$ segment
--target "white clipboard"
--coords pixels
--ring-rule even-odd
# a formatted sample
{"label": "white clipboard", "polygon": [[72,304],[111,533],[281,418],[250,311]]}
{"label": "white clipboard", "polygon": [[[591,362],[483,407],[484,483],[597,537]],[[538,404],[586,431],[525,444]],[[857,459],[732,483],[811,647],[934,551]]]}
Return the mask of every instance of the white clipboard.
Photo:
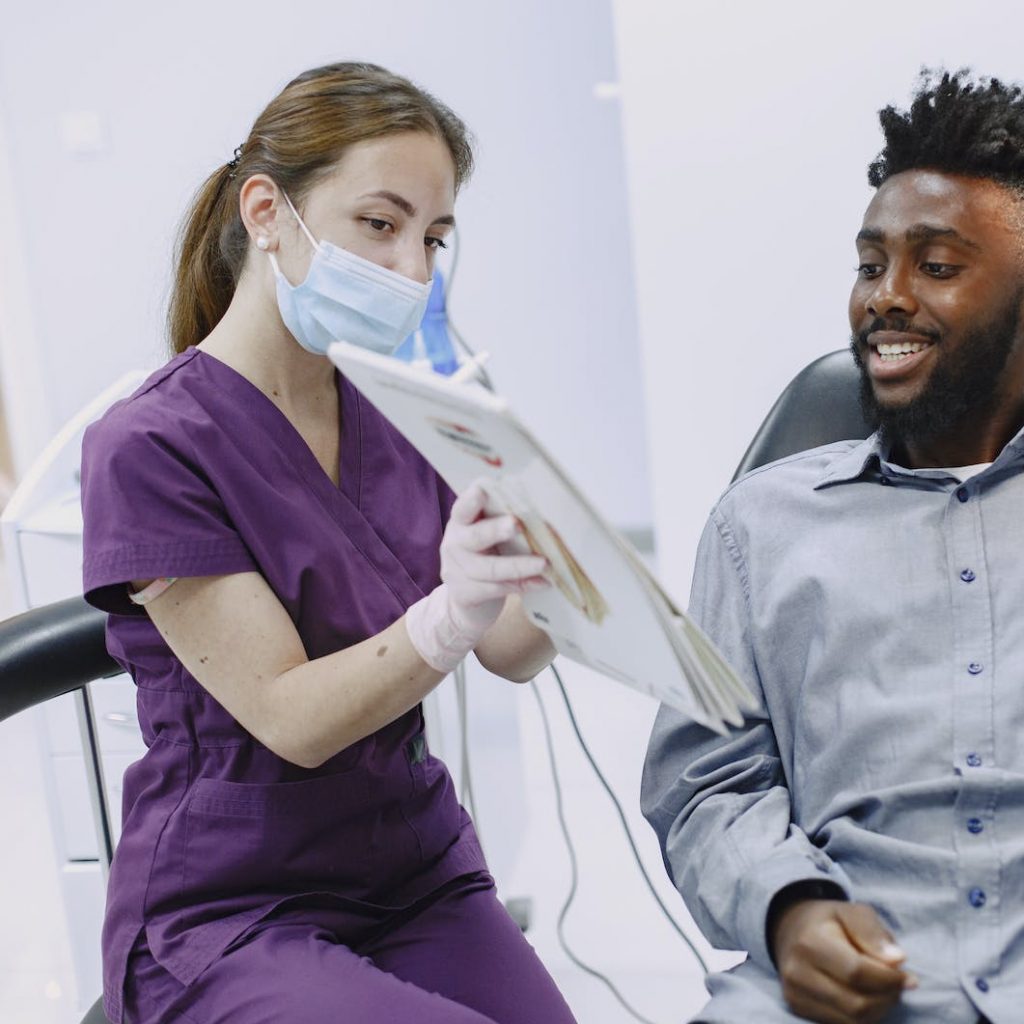
{"label": "white clipboard", "polygon": [[343,342],[334,342],[327,354],[340,371],[417,449],[457,494],[482,477],[492,510],[517,515],[525,529],[519,550],[535,550],[547,557],[552,588],[524,596],[523,604],[532,621],[549,634],[558,652],[660,700],[719,733],[743,723],[743,712],[758,707],[753,695],[695,623],[674,604],[628,542],[608,524],[503,399],[472,380],[461,382]]}

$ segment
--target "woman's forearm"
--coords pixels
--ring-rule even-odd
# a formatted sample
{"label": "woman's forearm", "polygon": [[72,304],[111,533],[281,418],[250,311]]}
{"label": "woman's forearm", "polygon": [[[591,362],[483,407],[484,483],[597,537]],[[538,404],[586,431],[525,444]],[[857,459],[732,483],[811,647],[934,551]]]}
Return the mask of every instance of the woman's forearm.
{"label": "woman's forearm", "polygon": [[514,682],[528,682],[549,665],[557,653],[548,635],[530,622],[518,596],[510,596],[501,615],[477,646],[475,652],[479,661],[488,671]]}
{"label": "woman's forearm", "polygon": [[[378,634],[342,650],[310,661],[292,620],[259,573],[244,573],[231,576],[181,579],[147,606],[148,614],[184,667],[246,730],[278,756],[310,769],[400,717],[420,702],[445,676],[425,662],[409,639],[404,616]],[[527,622],[518,598],[509,598],[501,614],[475,650],[486,668],[509,679],[524,682],[549,663],[555,653],[547,636]]]}
{"label": "woman's forearm", "polygon": [[408,637],[403,617],[370,639],[311,661],[293,622],[259,573],[242,573],[229,576],[181,579],[147,606],[148,614],[185,669],[252,735],[280,757],[304,767],[314,767],[410,710],[444,677],[420,658]]}
{"label": "woman's forearm", "polygon": [[417,705],[444,677],[424,662],[409,641],[403,618],[373,637],[338,652],[294,666],[273,679],[268,697],[276,710],[266,728],[273,734],[262,740],[278,754],[303,767],[314,768],[347,747],[387,725]]}

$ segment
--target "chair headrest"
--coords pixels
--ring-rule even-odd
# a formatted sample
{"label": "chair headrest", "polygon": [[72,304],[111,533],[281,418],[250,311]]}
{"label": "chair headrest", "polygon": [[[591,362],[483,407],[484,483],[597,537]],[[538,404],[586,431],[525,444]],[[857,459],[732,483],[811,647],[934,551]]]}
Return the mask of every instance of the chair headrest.
{"label": "chair headrest", "polygon": [[800,371],[781,394],[763,422],[734,474],[733,480],[757,467],[798,452],[842,440],[867,438],[874,428],[864,418],[859,399],[860,374],[847,348],[820,357]]}

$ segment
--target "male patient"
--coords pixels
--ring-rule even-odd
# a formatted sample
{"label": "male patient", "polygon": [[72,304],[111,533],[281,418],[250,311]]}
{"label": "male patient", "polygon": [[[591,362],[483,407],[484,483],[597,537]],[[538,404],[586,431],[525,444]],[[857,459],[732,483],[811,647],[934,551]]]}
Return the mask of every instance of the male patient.
{"label": "male patient", "polygon": [[667,866],[697,922],[713,945],[750,951],[747,962],[708,981],[712,997],[698,1021],[733,1024],[811,1021],[1021,1024],[1024,1019],[1024,241],[1024,95],[1020,88],[961,74],[925,73],[909,111],[882,110],[885,147],[868,171],[875,191],[856,239],[859,267],[848,307],[864,405],[879,429],[867,441],[834,443],[755,470],[732,486],[714,508],[699,547],[690,611],[760,698],[762,711],[724,739],[663,707],[654,728],[643,781],[643,810],[660,837]]}

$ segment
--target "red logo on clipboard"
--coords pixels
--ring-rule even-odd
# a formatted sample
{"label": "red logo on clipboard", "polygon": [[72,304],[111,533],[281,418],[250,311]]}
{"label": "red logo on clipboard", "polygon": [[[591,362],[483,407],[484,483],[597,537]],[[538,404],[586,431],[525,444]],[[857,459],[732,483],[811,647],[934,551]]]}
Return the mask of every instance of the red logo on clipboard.
{"label": "red logo on clipboard", "polygon": [[464,452],[480,459],[493,468],[502,468],[503,461],[500,455],[472,429],[458,423],[435,418],[431,418],[430,422],[441,436],[463,450]]}

